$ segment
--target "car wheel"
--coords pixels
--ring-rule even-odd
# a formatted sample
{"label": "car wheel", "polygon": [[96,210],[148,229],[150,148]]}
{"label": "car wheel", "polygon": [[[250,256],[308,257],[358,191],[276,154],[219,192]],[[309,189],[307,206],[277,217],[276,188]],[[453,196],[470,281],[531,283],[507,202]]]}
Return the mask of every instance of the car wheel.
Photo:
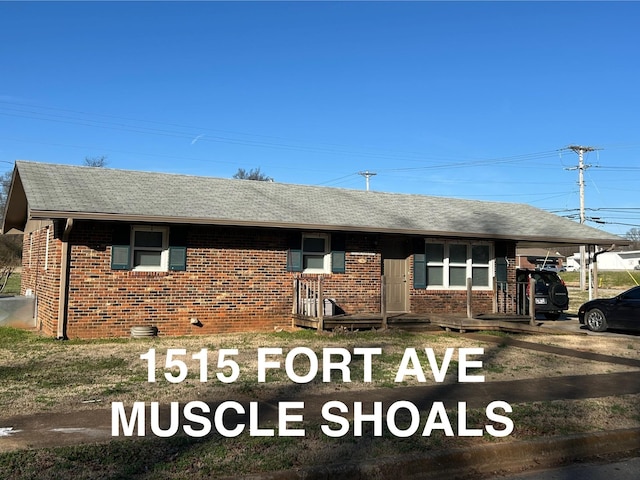
{"label": "car wheel", "polygon": [[607,325],[606,318],[603,312],[599,309],[595,308],[587,312],[585,318],[588,329],[595,332],[601,332],[607,330]]}
{"label": "car wheel", "polygon": [[544,314],[545,318],[549,319],[550,320],[558,320],[560,317],[561,313],[557,312],[545,312]]}

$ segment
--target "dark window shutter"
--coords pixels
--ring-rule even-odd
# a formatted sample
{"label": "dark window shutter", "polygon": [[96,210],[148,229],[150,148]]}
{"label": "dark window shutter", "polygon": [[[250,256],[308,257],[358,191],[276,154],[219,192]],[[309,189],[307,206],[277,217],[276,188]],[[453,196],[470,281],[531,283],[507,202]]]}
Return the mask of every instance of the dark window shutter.
{"label": "dark window shutter", "polygon": [[130,245],[113,245],[111,248],[111,269],[118,270],[128,270],[130,267]]}
{"label": "dark window shutter", "polygon": [[287,253],[287,271],[292,272],[302,272],[303,268],[302,255],[302,249],[289,249]]}
{"label": "dark window shutter", "polygon": [[332,234],[331,243],[332,253],[332,273],[345,273],[346,269],[346,235],[342,233]]}
{"label": "dark window shutter", "polygon": [[182,246],[173,246],[169,248],[169,270],[174,271],[186,271],[186,247]]}
{"label": "dark window shutter", "polygon": [[345,273],[346,269],[345,267],[346,261],[346,256],[344,251],[340,251],[334,250],[332,253],[332,273]]}
{"label": "dark window shutter", "polygon": [[188,228],[185,226],[171,226],[169,234],[169,270],[174,271],[186,271],[186,257]]}
{"label": "dark window shutter", "polygon": [[426,268],[426,253],[414,253],[413,278],[413,285],[415,289],[424,289],[427,287]]}
{"label": "dark window shutter", "polygon": [[287,254],[287,265],[286,267],[288,272],[303,272],[302,243],[302,234],[297,231],[290,231],[287,237],[287,243],[288,247]]}

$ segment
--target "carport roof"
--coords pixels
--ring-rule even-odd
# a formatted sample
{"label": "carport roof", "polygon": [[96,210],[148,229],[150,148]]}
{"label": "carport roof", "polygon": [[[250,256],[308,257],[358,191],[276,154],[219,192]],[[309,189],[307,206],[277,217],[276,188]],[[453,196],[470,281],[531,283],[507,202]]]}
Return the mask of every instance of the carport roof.
{"label": "carport roof", "polygon": [[27,220],[65,218],[141,222],[229,225],[303,229],[322,231],[350,231],[405,234],[427,236],[502,239],[536,243],[603,244],[626,243],[621,237],[566,219],[525,204],[489,202],[409,194],[389,193],[243,180],[17,161],[5,213],[3,232],[12,229],[23,230]]}

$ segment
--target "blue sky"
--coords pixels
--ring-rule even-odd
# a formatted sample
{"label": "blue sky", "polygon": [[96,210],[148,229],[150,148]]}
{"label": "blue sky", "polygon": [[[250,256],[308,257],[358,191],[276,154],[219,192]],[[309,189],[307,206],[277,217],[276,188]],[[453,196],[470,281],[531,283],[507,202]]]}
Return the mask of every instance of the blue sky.
{"label": "blue sky", "polygon": [[564,215],[578,215],[578,186],[577,155],[565,146],[580,145],[599,148],[585,156],[587,218],[600,218],[605,224],[588,223],[620,235],[640,225],[639,185],[640,175],[640,63],[638,59],[640,3],[632,2],[390,2],[233,2],[68,2],[0,2],[0,170],[17,159],[81,165],[86,157],[107,156],[108,167],[230,177],[239,169],[259,168],[279,182],[364,189],[366,180],[358,172],[367,170],[378,174],[371,178],[371,190],[525,203]]}

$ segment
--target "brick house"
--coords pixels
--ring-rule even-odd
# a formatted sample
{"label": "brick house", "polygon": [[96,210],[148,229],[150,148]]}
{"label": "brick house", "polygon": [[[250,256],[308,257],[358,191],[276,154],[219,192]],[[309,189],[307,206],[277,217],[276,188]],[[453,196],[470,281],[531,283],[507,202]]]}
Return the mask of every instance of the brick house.
{"label": "brick house", "polygon": [[387,312],[466,312],[468,277],[475,312],[495,311],[496,282],[514,282],[516,246],[577,243],[609,245],[620,238],[523,204],[511,204],[239,180],[73,166],[18,161],[15,166],[2,229],[24,231],[22,294],[36,296],[36,326],[45,334],[61,338],[128,337],[132,326],[154,325],[162,336],[261,330],[291,324],[295,278],[323,278],[323,296],[333,299],[338,310],[347,314],[380,312],[382,301]]}
{"label": "brick house", "polygon": [[516,263],[519,268],[527,269],[544,268],[552,268],[559,269],[563,268],[565,257],[558,253],[554,249],[542,248],[518,248],[516,254]]}

